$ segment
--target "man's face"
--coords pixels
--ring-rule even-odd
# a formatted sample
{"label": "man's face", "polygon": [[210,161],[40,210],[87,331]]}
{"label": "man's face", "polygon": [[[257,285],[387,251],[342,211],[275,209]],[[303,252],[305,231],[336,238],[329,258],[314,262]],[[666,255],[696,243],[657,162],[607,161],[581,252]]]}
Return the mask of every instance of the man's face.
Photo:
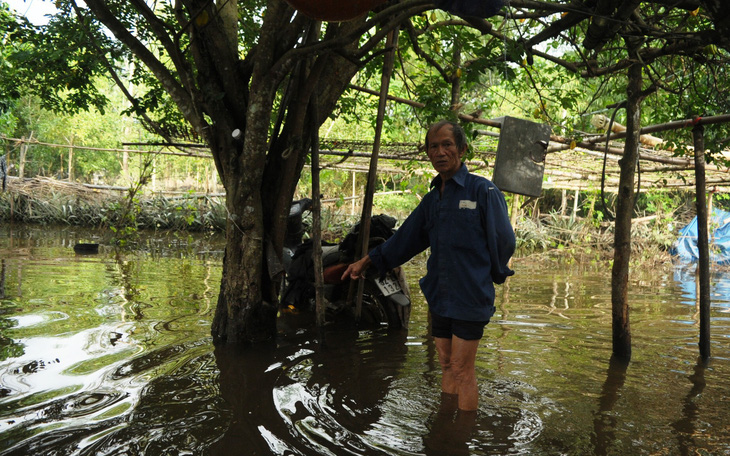
{"label": "man's face", "polygon": [[462,158],[466,150],[466,146],[463,146],[461,150],[457,149],[452,129],[450,125],[445,125],[436,130],[430,131],[428,135],[427,154],[435,170],[441,175],[444,180],[452,177],[460,168]]}

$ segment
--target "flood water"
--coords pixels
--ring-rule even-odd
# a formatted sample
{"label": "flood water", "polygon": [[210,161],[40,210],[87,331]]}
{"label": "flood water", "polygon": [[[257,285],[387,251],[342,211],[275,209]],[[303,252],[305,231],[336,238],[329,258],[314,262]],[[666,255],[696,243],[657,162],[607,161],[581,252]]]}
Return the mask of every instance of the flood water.
{"label": "flood water", "polygon": [[97,233],[75,229],[0,227],[0,455],[683,455],[730,455],[730,294],[723,275],[714,275],[712,300],[712,359],[706,364],[698,361],[699,316],[695,296],[693,269],[633,272],[630,288],[633,357],[629,365],[611,362],[610,270],[590,265],[540,266],[526,258],[515,261],[516,275],[497,290],[498,310],[488,327],[476,358],[481,402],[476,417],[440,411],[439,370],[435,348],[428,336],[426,307],[415,285],[424,261],[421,257],[407,267],[415,298],[409,331],[395,332],[339,326],[318,332],[302,320],[307,316],[285,314],[277,343],[243,350],[213,347],[209,333],[219,285],[223,243],[219,238],[152,236],[135,252],[122,252],[103,245],[97,255],[76,255],[71,247],[80,240],[93,241]]}

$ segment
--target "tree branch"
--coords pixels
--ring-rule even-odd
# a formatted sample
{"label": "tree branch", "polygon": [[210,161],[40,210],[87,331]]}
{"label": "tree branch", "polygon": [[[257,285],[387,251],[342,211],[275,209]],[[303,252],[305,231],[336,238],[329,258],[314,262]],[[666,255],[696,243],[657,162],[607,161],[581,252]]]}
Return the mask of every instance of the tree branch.
{"label": "tree branch", "polygon": [[143,0],[130,0],[130,2],[135,8],[146,20],[155,36],[166,50],[179,74],[184,75],[192,74],[190,68],[184,60],[181,55],[178,48],[170,37],[170,34],[175,32],[173,28],[161,20],[149,7]]}
{"label": "tree branch", "polygon": [[347,44],[358,41],[360,37],[372,28],[379,27],[378,31],[355,53],[340,53],[345,57],[354,61],[361,58],[379,44],[388,31],[408,18],[433,8],[434,6],[431,0],[406,0],[395,4],[386,8],[369,19],[354,27],[347,27],[348,32],[337,37],[306,46],[302,46],[290,50],[280,57],[272,68],[270,73],[273,78],[279,80],[290,69],[294,62],[306,57],[312,53],[323,53],[345,48]]}
{"label": "tree branch", "polygon": [[450,76],[440,64],[432,57],[427,53],[423,51],[418,42],[418,33],[410,20],[406,22],[406,31],[409,37],[413,49],[416,55],[420,57],[440,73],[443,79],[447,82],[450,80]]}
{"label": "tree branch", "polygon": [[183,115],[196,129],[202,130],[205,125],[204,121],[195,110],[192,98],[170,71],[159,61],[149,49],[134,36],[108,8],[103,0],[84,0],[87,6],[99,21],[107,27],[115,37],[121,41],[144,64],[149,68],[175,102]]}

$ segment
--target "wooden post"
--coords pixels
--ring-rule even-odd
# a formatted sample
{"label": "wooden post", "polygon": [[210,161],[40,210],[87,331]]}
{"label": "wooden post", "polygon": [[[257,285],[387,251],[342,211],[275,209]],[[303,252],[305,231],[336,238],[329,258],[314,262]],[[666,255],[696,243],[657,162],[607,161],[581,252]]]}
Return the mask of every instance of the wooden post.
{"label": "wooden post", "polygon": [[204,177],[204,185],[205,193],[207,194],[211,193],[210,188],[210,181],[209,177],[210,173],[210,164],[206,164],[203,171]]}
{"label": "wooden post", "polygon": [[513,228],[516,224],[519,214],[520,208],[520,195],[513,193],[512,196],[512,201],[510,213],[510,222]]}
{"label": "wooden post", "polygon": [[[713,190],[710,190],[707,194],[707,204],[708,220],[712,218],[713,208],[713,199],[716,189],[713,188]],[[714,242],[714,230],[712,234],[712,239],[708,238],[710,242]],[[709,232],[708,235],[709,237]]]}
{"label": "wooden post", "polygon": [[156,192],[156,161],[155,157],[152,157],[151,162],[152,167],[151,176],[151,188],[153,193]]}
{"label": "wooden post", "polygon": [[217,169],[214,165],[211,170],[211,175],[212,185],[211,183],[212,192],[215,193],[217,192],[218,182],[218,173]]}
{"label": "wooden post", "polygon": [[[520,215],[521,208],[520,201],[521,203],[521,198],[519,194],[513,193],[510,211],[510,223],[514,231],[518,218],[521,214]],[[510,258],[508,265],[511,269],[513,262],[514,258]],[[505,282],[505,286],[507,286],[508,282],[509,281]]]}
{"label": "wooden post", "polygon": [[710,282],[709,259],[708,214],[706,200],[706,192],[704,140],[704,126],[696,125],[693,129],[694,152],[696,183],[696,202],[699,261],[698,259],[699,283],[700,325],[699,346],[701,359],[708,359],[710,355]]}
{"label": "wooden post", "polygon": [[6,269],[5,263],[5,259],[0,259],[0,299],[6,299],[5,292]]}
{"label": "wooden post", "polygon": [[[368,179],[364,199],[358,239],[357,259],[363,257],[368,251],[370,228],[370,222],[377,171],[378,158],[388,92],[390,80],[393,70],[395,53],[398,41],[399,28],[396,27],[387,34],[386,47],[389,51],[385,54],[384,59],[383,71],[381,77],[381,86],[373,148],[368,174]],[[355,311],[355,317],[359,321],[362,310],[362,299],[364,288],[364,280],[358,280]]]}
{"label": "wooden post", "polygon": [[68,181],[71,182],[74,180],[73,163],[73,159],[74,145],[73,147],[74,140],[74,136],[72,135],[70,139],[69,149],[68,162]]}
{"label": "wooden post", "polygon": [[24,170],[26,159],[26,155],[29,147],[29,143],[32,139],[34,131],[31,131],[26,142],[24,137],[22,141],[20,148],[19,160],[18,165],[18,177],[22,179],[24,176]]}
{"label": "wooden post", "polygon": [[122,160],[122,168],[124,181],[124,185],[128,186],[131,185],[131,177],[129,173],[129,153],[126,149],[127,147],[126,145],[123,153]]}
{"label": "wooden post", "polygon": [[356,171],[352,170],[352,191],[351,198],[352,196],[351,203],[351,211],[350,215],[353,216],[355,215],[356,200]]}

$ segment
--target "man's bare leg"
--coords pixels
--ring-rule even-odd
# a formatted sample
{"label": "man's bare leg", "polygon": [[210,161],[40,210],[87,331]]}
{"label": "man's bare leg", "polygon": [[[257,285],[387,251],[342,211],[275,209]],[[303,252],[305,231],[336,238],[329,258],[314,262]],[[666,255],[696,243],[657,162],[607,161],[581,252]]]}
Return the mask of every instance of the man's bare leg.
{"label": "man's bare leg", "polygon": [[458,395],[458,409],[465,411],[476,411],[478,404],[478,389],[475,368],[475,359],[480,340],[465,340],[453,335],[451,339],[443,338],[434,338],[439,357],[439,361],[442,369],[442,393]]}

